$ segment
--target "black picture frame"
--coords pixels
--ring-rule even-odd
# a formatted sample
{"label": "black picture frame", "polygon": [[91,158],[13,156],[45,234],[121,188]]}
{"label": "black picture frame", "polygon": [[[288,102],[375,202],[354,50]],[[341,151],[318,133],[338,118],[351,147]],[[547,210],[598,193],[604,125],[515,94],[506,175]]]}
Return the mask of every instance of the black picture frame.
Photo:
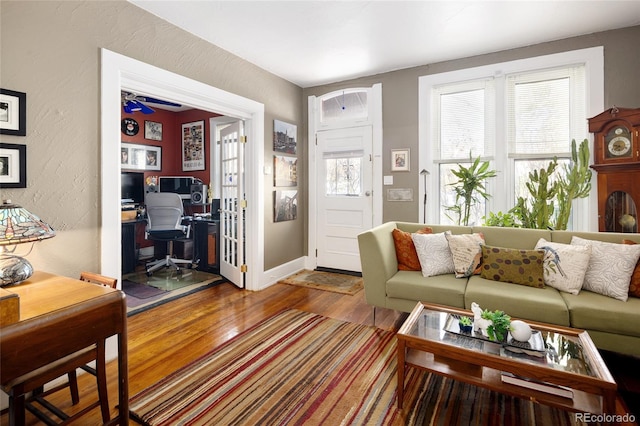
{"label": "black picture frame", "polygon": [[0,134],[19,136],[26,136],[26,93],[0,88]]}
{"label": "black picture frame", "polygon": [[27,179],[26,158],[26,145],[17,144],[0,143],[0,188],[26,188]]}

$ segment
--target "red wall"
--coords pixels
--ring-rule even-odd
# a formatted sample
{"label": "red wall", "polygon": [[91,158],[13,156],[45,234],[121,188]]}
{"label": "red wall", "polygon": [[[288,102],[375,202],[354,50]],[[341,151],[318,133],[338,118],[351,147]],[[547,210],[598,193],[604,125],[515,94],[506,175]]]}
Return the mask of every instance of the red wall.
{"label": "red wall", "polygon": [[[209,184],[210,178],[210,139],[209,118],[219,116],[219,114],[198,110],[192,110],[176,113],[158,109],[152,114],[143,114],[139,112],[128,114],[122,111],[122,118],[133,118],[139,123],[139,132],[132,137],[121,132],[121,142],[157,146],[162,148],[161,171],[145,171],[145,177],[150,176],[193,176],[200,179],[204,184]],[[181,137],[182,124],[200,120],[204,120],[205,124],[205,170],[182,172]],[[145,121],[152,121],[162,123],[163,131],[162,141],[145,139],[144,134]]]}

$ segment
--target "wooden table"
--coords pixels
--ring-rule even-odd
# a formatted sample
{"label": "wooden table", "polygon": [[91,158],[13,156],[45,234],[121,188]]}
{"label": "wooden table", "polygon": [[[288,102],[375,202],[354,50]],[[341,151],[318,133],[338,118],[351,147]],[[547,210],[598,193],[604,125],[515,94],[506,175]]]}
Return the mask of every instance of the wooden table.
{"label": "wooden table", "polygon": [[[444,330],[448,315],[474,316],[471,311],[431,304],[418,303],[397,334],[398,344],[397,352],[398,360],[398,407],[403,408],[405,370],[407,366],[417,367],[440,375],[505,394],[532,400],[569,411],[614,414],[617,385],[587,332],[582,330],[530,321],[526,321],[532,328],[542,333],[549,352],[542,358],[510,352],[498,343],[450,333]],[[573,390],[573,398],[565,398],[525,387],[501,382],[502,371],[533,379],[568,387]]]}
{"label": "wooden table", "polygon": [[126,311],[125,294],[120,291],[70,278],[36,271],[31,278],[15,286],[5,287],[6,291],[19,295],[20,314],[18,322],[2,326],[0,330],[0,365],[3,383],[9,381],[91,345],[100,339],[117,335],[118,350],[119,414],[110,424],[128,425],[128,373]]}

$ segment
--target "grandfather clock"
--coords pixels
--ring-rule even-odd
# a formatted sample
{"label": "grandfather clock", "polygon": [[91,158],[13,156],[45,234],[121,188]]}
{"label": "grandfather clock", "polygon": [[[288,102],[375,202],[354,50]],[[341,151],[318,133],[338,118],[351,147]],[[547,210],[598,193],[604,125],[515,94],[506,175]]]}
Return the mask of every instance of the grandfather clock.
{"label": "grandfather clock", "polygon": [[597,172],[597,181],[599,230],[605,232],[638,232],[638,217],[637,213],[640,201],[640,108],[620,108],[614,107],[588,120],[590,133],[594,133],[594,163],[591,167]]}

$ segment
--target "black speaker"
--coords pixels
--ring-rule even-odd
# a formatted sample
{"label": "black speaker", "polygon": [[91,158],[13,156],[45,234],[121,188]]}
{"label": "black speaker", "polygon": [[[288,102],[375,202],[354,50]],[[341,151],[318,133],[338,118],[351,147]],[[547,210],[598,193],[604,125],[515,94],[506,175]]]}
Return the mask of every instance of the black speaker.
{"label": "black speaker", "polygon": [[207,186],[201,183],[193,183],[190,188],[191,200],[191,204],[196,205],[202,205],[206,203],[207,195]]}

